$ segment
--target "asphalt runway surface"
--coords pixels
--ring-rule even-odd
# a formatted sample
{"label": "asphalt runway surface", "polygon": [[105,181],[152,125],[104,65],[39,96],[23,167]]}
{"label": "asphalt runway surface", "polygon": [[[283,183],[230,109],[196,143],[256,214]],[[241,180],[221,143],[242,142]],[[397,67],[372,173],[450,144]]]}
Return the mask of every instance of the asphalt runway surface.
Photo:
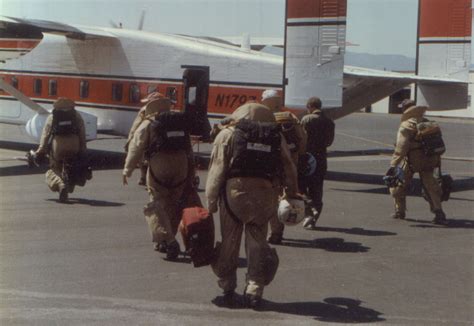
{"label": "asphalt runway surface", "polygon": [[[0,325],[327,325],[338,324],[413,325],[474,325],[474,170],[473,159],[474,121],[440,119],[447,149],[442,169],[454,177],[454,190],[444,209],[450,221],[448,227],[430,224],[432,217],[428,205],[420,195],[420,183],[416,179],[408,200],[407,220],[391,220],[392,201],[380,179],[388,165],[400,117],[380,114],[354,114],[336,121],[336,141],[330,149],[329,170],[325,185],[324,210],[315,230],[304,230],[301,225],[286,228],[282,245],[276,246],[281,264],[274,280],[265,290],[262,311],[241,308],[231,309],[219,307],[221,293],[210,267],[194,268],[187,257],[181,257],[178,262],[165,261],[163,255],[154,251],[142,210],[148,199],[145,189],[137,185],[138,170],[127,187],[121,184],[124,138],[103,135],[89,145],[95,175],[87,185],[71,194],[69,204],[58,204],[58,195],[49,191],[44,181],[44,168],[27,169],[25,162],[16,159],[33,146],[18,126],[1,126],[0,138]],[[243,293],[246,267],[245,253],[241,249],[237,291]],[[202,189],[207,175],[204,169],[199,172]],[[205,158],[209,145],[199,147]],[[218,214],[215,214],[216,230],[219,230]]]}

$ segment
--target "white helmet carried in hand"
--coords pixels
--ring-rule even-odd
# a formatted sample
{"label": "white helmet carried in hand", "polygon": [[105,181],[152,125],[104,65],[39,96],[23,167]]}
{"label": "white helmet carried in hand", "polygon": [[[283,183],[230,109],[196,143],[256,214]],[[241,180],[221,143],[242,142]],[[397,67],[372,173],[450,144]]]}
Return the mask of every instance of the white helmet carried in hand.
{"label": "white helmet carried in hand", "polygon": [[291,226],[299,224],[304,218],[305,208],[303,199],[293,198],[285,198],[280,201],[278,209],[278,217],[279,221],[285,225]]}

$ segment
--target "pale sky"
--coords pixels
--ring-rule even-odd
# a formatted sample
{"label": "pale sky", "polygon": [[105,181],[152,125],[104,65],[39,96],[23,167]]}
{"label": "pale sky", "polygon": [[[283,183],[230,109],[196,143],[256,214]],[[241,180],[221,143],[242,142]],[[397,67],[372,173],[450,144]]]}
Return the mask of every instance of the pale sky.
{"label": "pale sky", "polygon": [[[211,36],[239,36],[246,32],[252,36],[283,37],[284,29],[284,14],[285,0],[118,0],[0,0],[0,15],[50,20],[66,23],[102,26],[110,26],[110,21],[123,23],[125,28],[137,28],[142,10],[146,10],[144,30],[170,33]],[[347,40],[360,45],[350,47],[346,50],[354,52],[363,52],[375,54],[399,54],[411,57],[415,57],[417,0],[348,0],[348,13]]]}

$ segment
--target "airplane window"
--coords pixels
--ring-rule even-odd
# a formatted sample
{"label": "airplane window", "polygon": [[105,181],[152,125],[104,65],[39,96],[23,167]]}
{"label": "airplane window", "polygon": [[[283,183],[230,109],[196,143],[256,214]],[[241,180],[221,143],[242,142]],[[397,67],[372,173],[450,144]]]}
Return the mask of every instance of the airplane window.
{"label": "airplane window", "polygon": [[42,91],[42,80],[40,79],[35,79],[34,81],[33,88],[34,94],[39,95],[41,95]]}
{"label": "airplane window", "polygon": [[147,92],[147,94],[150,94],[154,92],[158,91],[158,89],[156,85],[148,85]]}
{"label": "airplane window", "polygon": [[49,80],[49,88],[48,95],[51,96],[56,96],[57,94],[57,81],[55,80]]}
{"label": "airplane window", "polygon": [[130,86],[129,99],[131,103],[135,103],[139,102],[141,96],[140,95],[140,90],[138,85],[137,84],[133,84],[131,85]]}
{"label": "airplane window", "polygon": [[175,87],[167,87],[166,92],[166,97],[167,97],[172,101],[176,101],[177,99],[177,91]]}
{"label": "airplane window", "polygon": [[118,84],[112,84],[112,100],[117,101],[121,101],[122,99],[123,90],[123,86],[124,85],[116,83]]}
{"label": "airplane window", "polygon": [[18,89],[18,80],[14,75],[11,79],[11,85],[16,88]]}
{"label": "airplane window", "polygon": [[86,80],[81,80],[80,85],[80,94],[79,94],[81,98],[87,98],[89,95],[89,82]]}

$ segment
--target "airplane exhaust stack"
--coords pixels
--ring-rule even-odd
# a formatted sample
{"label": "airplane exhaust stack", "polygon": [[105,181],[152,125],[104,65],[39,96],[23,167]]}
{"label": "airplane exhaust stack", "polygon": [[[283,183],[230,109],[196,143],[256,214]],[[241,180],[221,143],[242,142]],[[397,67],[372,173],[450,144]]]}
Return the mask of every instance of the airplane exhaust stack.
{"label": "airplane exhaust stack", "polygon": [[426,83],[418,82],[417,97],[417,104],[428,106],[430,110],[465,109],[468,105],[468,93],[469,71],[471,60],[471,41],[472,5],[471,0],[419,0],[419,7],[417,65],[417,72],[418,76],[445,78],[459,81],[459,83],[443,84],[443,85],[431,82]]}
{"label": "airplane exhaust stack", "polygon": [[346,20],[347,0],[287,0],[286,5],[284,82],[285,86],[285,107],[305,109],[308,98],[314,96],[320,97],[323,103],[323,108],[334,108],[342,106],[342,92],[346,27]]}

